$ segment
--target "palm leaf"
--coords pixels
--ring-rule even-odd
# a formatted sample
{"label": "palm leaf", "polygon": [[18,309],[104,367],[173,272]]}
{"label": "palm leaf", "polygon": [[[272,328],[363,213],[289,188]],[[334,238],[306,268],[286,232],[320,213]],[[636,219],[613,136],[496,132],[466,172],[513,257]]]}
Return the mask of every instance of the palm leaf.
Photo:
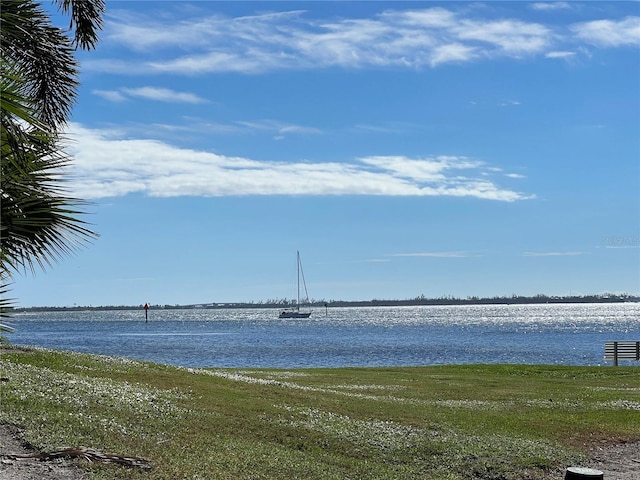
{"label": "palm leaf", "polygon": [[71,17],[70,28],[75,30],[74,44],[79,46],[84,49],[94,49],[98,39],[97,31],[102,27],[102,15],[105,9],[105,2],[102,0],[81,1],[75,0],[54,0],[54,3],[58,5],[60,10]]}
{"label": "palm leaf", "polygon": [[42,9],[40,5],[32,0],[2,1],[0,16],[2,23],[0,33],[0,45],[2,52],[2,62],[11,66],[14,72],[18,72],[24,81],[23,95],[33,100],[37,115],[43,121],[53,126],[62,124],[67,120],[76,97],[77,85],[77,65],[70,40],[63,32],[53,26],[49,17]]}

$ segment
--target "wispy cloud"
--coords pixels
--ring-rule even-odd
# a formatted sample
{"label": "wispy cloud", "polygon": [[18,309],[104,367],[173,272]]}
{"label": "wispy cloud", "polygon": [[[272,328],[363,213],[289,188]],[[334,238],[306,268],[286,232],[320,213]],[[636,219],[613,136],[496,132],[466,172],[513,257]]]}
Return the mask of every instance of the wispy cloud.
{"label": "wispy cloud", "polygon": [[374,156],[357,158],[350,162],[292,162],[258,160],[240,157],[231,157],[204,151],[178,148],[163,142],[143,139],[131,140],[116,131],[91,130],[71,123],[69,135],[74,141],[67,150],[75,157],[73,190],[81,198],[95,198],[119,196],[135,193],[161,197],[184,196],[293,195],[449,196],[474,198],[509,202],[531,198],[535,196],[502,187],[481,174],[491,167],[482,162],[464,157],[448,156],[413,158],[402,156]]}
{"label": "wispy cloud", "polygon": [[577,37],[589,43],[603,47],[640,46],[640,17],[627,17],[621,20],[599,20],[575,24],[570,27]]}
{"label": "wispy cloud", "polygon": [[181,92],[170,89],[156,87],[147,86],[136,88],[122,88],[118,90],[111,91],[99,90],[93,90],[93,93],[102,97],[110,101],[117,102],[125,101],[129,98],[134,97],[157,101],[173,103],[184,103],[197,104],[206,103],[207,100],[191,93],[185,92]]}
{"label": "wispy cloud", "polygon": [[417,257],[440,258],[464,258],[475,257],[479,256],[468,252],[460,251],[446,251],[444,252],[428,252],[406,253],[401,253],[389,254],[389,256],[394,257]]}
{"label": "wispy cloud", "polygon": [[541,257],[572,256],[577,256],[584,255],[584,252],[575,251],[563,252],[558,251],[556,252],[525,252],[522,256],[531,257]]}
{"label": "wispy cloud", "polygon": [[[200,135],[243,135],[247,136],[257,134],[271,135],[274,139],[279,140],[295,136],[314,135],[320,135],[324,133],[320,128],[289,123],[271,119],[249,120],[239,120],[224,122],[217,122],[199,117],[187,116],[178,116],[175,120],[182,123],[128,123],[126,128],[129,138],[157,138],[159,134],[180,134],[180,139],[184,140],[184,134]],[[170,142],[169,137],[164,136],[163,139]]]}
{"label": "wispy cloud", "polygon": [[299,125],[286,123],[274,120],[268,120],[249,121],[240,120],[234,123],[248,130],[263,131],[274,133],[278,139],[287,134],[319,134],[323,133],[320,129],[313,127]]}
{"label": "wispy cloud", "polygon": [[92,91],[92,93],[101,97],[111,102],[123,102],[127,100],[127,97],[118,91],[108,90],[99,90],[97,89]]}
{"label": "wispy cloud", "polygon": [[557,58],[564,59],[571,58],[575,56],[576,56],[577,52],[569,51],[551,51],[553,52],[549,52],[544,56],[547,58]]}
{"label": "wispy cloud", "polygon": [[500,103],[501,108],[502,107],[510,107],[517,106],[521,105],[521,102],[516,100],[505,100]]}
{"label": "wispy cloud", "polygon": [[[83,63],[84,68],[124,74],[165,73],[188,75],[221,72],[257,73],[285,69],[352,68],[408,68],[417,69],[474,61],[542,55],[554,58],[575,50],[585,43],[602,47],[612,47],[638,44],[638,17],[600,20],[572,25],[549,25],[512,18],[485,18],[474,16],[474,10],[434,7],[425,9],[389,10],[364,18],[313,18],[304,11],[293,11],[232,18],[220,15],[202,15],[183,18],[178,21],[166,11],[153,17],[124,10],[112,11],[106,24],[102,42],[125,45],[136,58],[130,62],[114,59],[90,57]],[[533,8],[540,10],[567,8],[567,2],[534,3]]]}
{"label": "wispy cloud", "polygon": [[122,92],[128,95],[158,101],[174,103],[185,103],[198,104],[207,102],[208,101],[192,93],[175,91],[171,89],[145,86],[147,87],[133,88],[123,88]]}
{"label": "wispy cloud", "polygon": [[398,121],[390,121],[380,124],[358,124],[353,127],[352,130],[358,132],[389,134],[402,134],[410,132],[414,132],[417,130],[423,129],[426,127],[414,123]]}

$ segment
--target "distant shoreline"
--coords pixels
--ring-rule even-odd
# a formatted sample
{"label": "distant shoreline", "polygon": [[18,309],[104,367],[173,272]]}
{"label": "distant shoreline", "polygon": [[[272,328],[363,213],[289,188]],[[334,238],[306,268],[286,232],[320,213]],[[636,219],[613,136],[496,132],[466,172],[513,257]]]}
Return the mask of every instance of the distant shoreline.
{"label": "distant shoreline", "polygon": [[[377,299],[361,301],[323,300],[311,301],[310,306],[315,308],[358,307],[374,306],[378,307],[391,306],[444,306],[467,305],[508,305],[577,303],[611,303],[640,302],[640,297],[626,294],[603,294],[601,295],[569,296],[548,296],[544,295],[528,296],[491,297],[483,298],[477,297],[457,298],[453,297],[427,298],[423,296],[410,299],[398,300],[381,300]],[[150,305],[154,309],[233,309],[266,308],[280,309],[295,306],[292,301],[283,300],[276,302],[232,302],[226,303],[218,302],[194,304],[158,305]],[[53,306],[33,307],[20,307],[12,309],[13,313],[51,311],[137,310],[143,307],[139,305],[82,306],[69,306],[57,307]]]}

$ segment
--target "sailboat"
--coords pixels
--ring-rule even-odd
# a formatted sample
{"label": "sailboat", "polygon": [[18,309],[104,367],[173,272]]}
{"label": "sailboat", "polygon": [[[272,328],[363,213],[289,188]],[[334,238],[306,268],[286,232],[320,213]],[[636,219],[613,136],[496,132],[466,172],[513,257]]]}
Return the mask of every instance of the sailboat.
{"label": "sailboat", "polygon": [[297,302],[294,308],[282,310],[279,315],[279,318],[309,318],[311,314],[311,311],[300,311],[301,302],[300,301],[301,284],[300,281],[302,278],[302,284],[304,288],[305,298],[307,305],[309,302],[306,284],[302,267],[299,251],[297,251]]}

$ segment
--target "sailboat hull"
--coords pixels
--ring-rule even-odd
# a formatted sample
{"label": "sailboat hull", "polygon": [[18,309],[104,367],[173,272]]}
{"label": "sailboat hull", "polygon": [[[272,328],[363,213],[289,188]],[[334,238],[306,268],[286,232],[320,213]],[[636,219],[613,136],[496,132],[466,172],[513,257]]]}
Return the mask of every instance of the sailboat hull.
{"label": "sailboat hull", "polygon": [[309,318],[311,314],[311,312],[307,312],[287,311],[283,311],[279,314],[279,318]]}

